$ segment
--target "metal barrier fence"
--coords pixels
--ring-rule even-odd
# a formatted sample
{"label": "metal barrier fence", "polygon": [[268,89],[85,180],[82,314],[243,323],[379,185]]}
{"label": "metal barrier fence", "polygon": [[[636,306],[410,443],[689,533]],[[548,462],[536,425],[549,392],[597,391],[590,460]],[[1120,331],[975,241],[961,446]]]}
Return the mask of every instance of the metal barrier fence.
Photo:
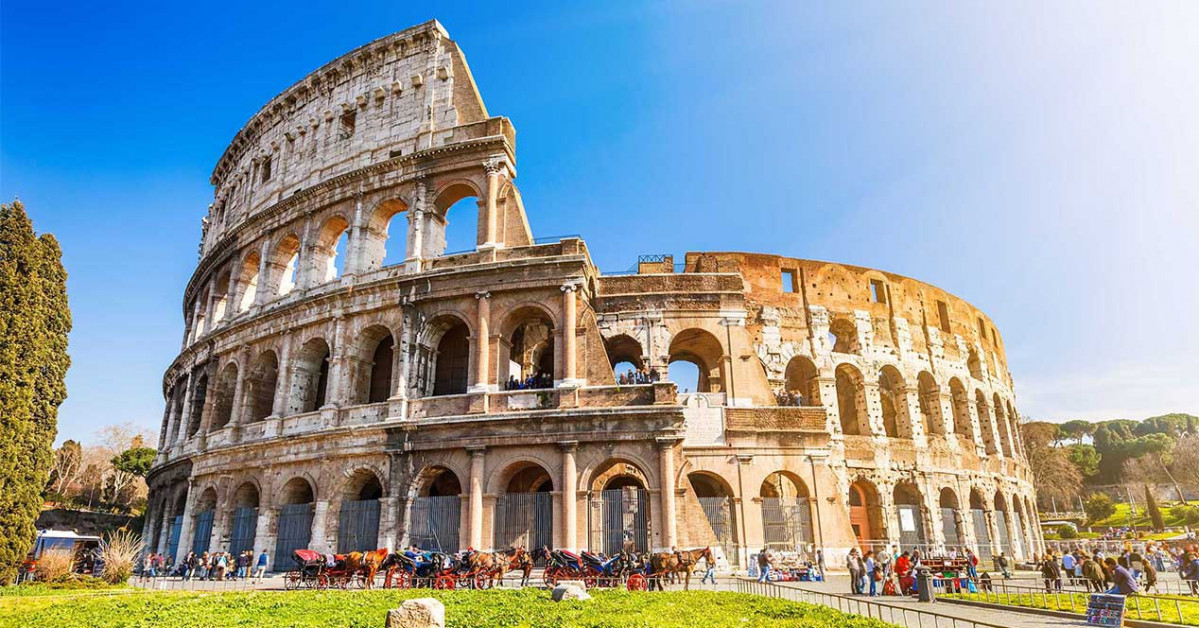
{"label": "metal barrier fence", "polygon": [[949,616],[930,611],[877,602],[864,598],[850,597],[798,588],[738,579],[735,590],[741,593],[746,593],[829,607],[840,611],[869,617],[907,628],[1008,628],[999,625]]}
{"label": "metal barrier fence", "polygon": [[149,590],[178,591],[206,591],[215,592],[238,591],[250,591],[258,588],[256,579],[247,578],[216,580],[199,579],[199,578],[186,579],[176,576],[160,576],[143,578],[139,576],[135,576],[130,579],[129,584],[134,587]]}
{"label": "metal barrier fence", "polygon": [[[935,578],[933,583],[938,595],[953,599],[977,600],[989,603],[1011,606],[1028,607],[1081,614],[1085,613],[1090,592],[1080,590],[1047,591],[1044,586],[1039,587],[1011,584],[1005,580],[993,580],[988,590],[976,584],[977,594],[962,590],[960,583],[962,579],[951,579]],[[1199,599],[1191,600],[1153,595],[1138,595],[1128,596],[1126,604],[1126,617],[1132,619],[1182,624],[1185,617],[1191,617],[1190,625],[1199,625]]]}

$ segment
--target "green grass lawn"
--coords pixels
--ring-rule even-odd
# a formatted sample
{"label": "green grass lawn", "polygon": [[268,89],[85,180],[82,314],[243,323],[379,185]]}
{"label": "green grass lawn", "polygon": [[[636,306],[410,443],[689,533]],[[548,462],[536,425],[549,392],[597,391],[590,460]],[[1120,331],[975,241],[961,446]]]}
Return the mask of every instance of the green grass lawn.
{"label": "green grass lawn", "polygon": [[203,626],[208,627],[239,626],[272,627],[292,626],[383,627],[387,610],[398,607],[404,599],[434,596],[446,604],[448,627],[526,626],[531,627],[582,626],[593,627],[658,627],[695,628],[745,626],[882,628],[889,625],[874,619],[847,615],[828,608],[745,594],[702,591],[657,593],[610,590],[592,591],[593,601],[553,603],[547,590],[524,589],[491,591],[446,591],[408,590],[201,593],[197,592],[122,592],[105,595],[65,593],[58,595],[0,597],[0,626],[93,627]]}
{"label": "green grass lawn", "polygon": [[[1193,597],[1177,596],[1156,596],[1157,600],[1132,595],[1127,602],[1126,618],[1159,622],[1159,613],[1161,622],[1191,626],[1199,626],[1199,600]],[[1018,606],[1038,608],[1084,614],[1089,596],[1085,593],[1046,595],[1026,591],[1019,594],[980,594],[974,593],[946,594],[945,597]],[[1173,600],[1180,600],[1177,605]]]}
{"label": "green grass lawn", "polygon": [[[1115,515],[1091,524],[1096,527],[1121,527],[1130,525],[1129,512],[1129,505],[1125,503],[1117,503]],[[1159,507],[1162,513],[1164,522],[1167,527],[1177,527],[1186,525],[1185,522],[1172,516],[1170,512],[1171,507],[1179,504],[1181,502],[1159,502]],[[1152,528],[1152,523],[1143,503],[1138,503],[1135,514],[1131,520],[1131,526],[1141,528]]]}

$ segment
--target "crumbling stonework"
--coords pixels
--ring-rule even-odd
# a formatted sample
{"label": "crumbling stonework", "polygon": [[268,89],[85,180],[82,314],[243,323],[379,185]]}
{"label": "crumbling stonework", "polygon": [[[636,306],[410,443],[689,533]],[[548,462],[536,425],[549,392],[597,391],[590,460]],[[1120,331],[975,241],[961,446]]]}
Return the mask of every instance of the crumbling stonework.
{"label": "crumbling stonework", "polygon": [[[294,547],[333,551],[414,545],[444,549],[545,545],[606,551],[712,545],[737,564],[762,547],[804,552],[822,548],[831,567],[853,546],[896,544],[938,552],[955,545],[1027,557],[1041,545],[1002,340],[989,319],[971,305],[929,284],[876,270],[762,254],[688,253],[680,270],[669,256],[644,259],[635,275],[603,275],[579,238],[534,242],[515,183],[515,132],[509,119],[488,116],[461,51],[437,22],[429,22],[368,44],[324,66],[268,103],[236,136],[211,176],[217,194],[205,222],[200,261],[184,295],[184,345],[162,380],[166,404],[145,529],[149,549],[181,555],[192,549],[268,550],[284,568]],[[475,251],[444,254],[448,208],[473,196],[479,207]],[[697,391],[681,394],[670,380],[671,363],[693,362],[700,372]],[[660,382],[618,385],[612,369],[623,362],[661,376]],[[507,390],[507,382],[545,373],[546,388]],[[384,266],[386,250],[405,250],[403,262]]]}

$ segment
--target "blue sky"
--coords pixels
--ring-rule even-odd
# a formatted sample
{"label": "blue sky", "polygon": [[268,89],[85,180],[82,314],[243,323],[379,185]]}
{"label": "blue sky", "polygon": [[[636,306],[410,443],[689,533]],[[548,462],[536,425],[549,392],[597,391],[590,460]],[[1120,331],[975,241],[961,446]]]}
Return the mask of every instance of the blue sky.
{"label": "blue sky", "polygon": [[583,234],[601,269],[626,269],[638,254],[695,250],[752,250],[877,267],[930,281],[972,302],[992,316],[1005,338],[1021,411],[1032,418],[1139,418],[1166,411],[1198,411],[1199,199],[1199,4],[1191,2],[927,2],[411,3],[52,3],[5,0],[0,15],[0,198],[21,197],[41,231],[54,232],[64,246],[75,325],[68,399],[60,411],[60,438],[86,438],[103,423],[131,421],[157,429],[162,414],[161,376],[182,342],[182,291],[195,263],[201,218],[212,195],[207,179],[229,138],[269,98],[322,64],[370,40],[435,17],[463,47],[491,114],[510,116],[518,130],[519,180],[535,235]]}

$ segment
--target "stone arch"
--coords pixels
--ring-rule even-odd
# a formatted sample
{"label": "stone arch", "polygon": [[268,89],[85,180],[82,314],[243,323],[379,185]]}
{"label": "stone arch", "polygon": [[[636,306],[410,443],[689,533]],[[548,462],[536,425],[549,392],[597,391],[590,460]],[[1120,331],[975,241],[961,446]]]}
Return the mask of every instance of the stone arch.
{"label": "stone arch", "polygon": [[219,322],[223,320],[229,312],[231,281],[232,270],[227,271],[223,269],[216,272],[212,284],[212,294],[211,301],[213,310],[209,317],[209,329],[215,328]]}
{"label": "stone arch", "polygon": [[809,406],[818,406],[822,405],[820,393],[819,372],[814,362],[805,356],[794,356],[787,364],[785,372],[785,388],[787,392],[800,395],[800,405]]}
{"label": "stone arch", "polygon": [[460,522],[463,511],[462,485],[460,472],[442,464],[426,465],[411,486],[414,493],[410,502],[409,525],[409,539],[412,544],[421,549],[449,552],[457,551],[461,534]]}
{"label": "stone arch", "polygon": [[268,264],[271,280],[270,284],[273,291],[273,296],[284,296],[293,291],[300,281],[301,247],[301,240],[293,233],[288,233],[279,240],[272,249]]}
{"label": "stone arch", "polygon": [[938,498],[938,504],[940,509],[942,533],[945,540],[946,548],[956,547],[964,544],[965,538],[965,533],[958,513],[962,508],[956,492],[950,487],[941,488]]}
{"label": "stone arch", "polygon": [[[719,339],[709,331],[698,328],[688,328],[675,333],[670,341],[668,363],[672,364],[679,361],[688,362],[694,365],[699,372],[694,392],[711,393],[724,392],[727,379],[726,351]],[[668,365],[668,377],[670,370]]]}
{"label": "stone arch", "polygon": [[233,419],[234,399],[238,377],[238,364],[231,362],[223,367],[219,374],[212,407],[213,415],[209,427],[209,432],[225,428]]}
{"label": "stone arch", "polygon": [[192,546],[188,549],[197,554],[202,554],[210,550],[214,519],[218,501],[218,495],[215,487],[209,486],[201,491],[195,503],[191,517],[192,531]]}
{"label": "stone arch", "polygon": [[999,453],[999,449],[995,439],[995,425],[993,416],[985,394],[981,389],[976,389],[975,394],[975,405],[986,453],[992,455]]}
{"label": "stone arch", "polygon": [[279,507],[274,563],[276,570],[286,569],[293,563],[292,554],[295,549],[308,549],[311,540],[315,509],[314,505],[317,499],[317,484],[304,474],[291,477],[280,489],[275,502]]}
{"label": "stone arch", "polygon": [[837,366],[835,370],[835,377],[840,425],[842,433],[846,435],[860,435],[865,436],[871,433],[868,408],[866,400],[864,382],[861,372],[854,366],[846,362]]}
{"label": "stone arch", "polygon": [[410,206],[401,198],[391,198],[381,202],[372,210],[360,235],[359,254],[363,271],[372,271],[384,266],[390,254],[389,249],[396,249],[402,252],[405,257],[414,257],[406,249],[406,230],[394,230],[395,222],[401,214],[406,215]]}
{"label": "stone arch", "polygon": [[951,394],[951,402],[953,413],[954,432],[974,443],[976,436],[969,410],[969,402],[965,387],[959,379],[955,377],[950,379],[949,385]]}
{"label": "stone arch", "polygon": [[479,244],[483,244],[484,232],[479,223],[484,216],[483,206],[485,195],[478,185],[467,179],[456,179],[441,186],[434,196],[433,212],[426,212],[426,239],[431,247],[429,258],[446,254],[447,247],[452,244],[466,248],[466,242],[450,242],[451,238],[447,238],[447,229],[452,219],[450,210],[456,207],[461,208],[463,204],[459,202],[472,198],[476,200],[472,215],[466,213],[464,218],[469,226],[473,223],[474,229],[473,245],[468,248],[473,249]]}
{"label": "stone arch", "polygon": [[319,336],[307,340],[297,352],[293,363],[290,389],[288,398],[289,406],[289,414],[301,414],[315,411],[324,406],[329,401],[328,394],[331,348],[325,340]]}
{"label": "stone arch", "polygon": [[638,370],[645,368],[644,361],[645,354],[639,341],[627,334],[620,334],[604,340],[604,346],[611,366],[617,379],[629,369]]}
{"label": "stone arch", "polygon": [[651,485],[650,478],[642,464],[627,457],[617,457],[606,460],[593,470],[586,485],[591,490],[596,492],[631,487],[649,490]]}
{"label": "stone arch", "polygon": [[907,416],[906,383],[898,369],[892,365],[885,365],[880,370],[878,376],[878,384],[884,432],[888,438],[911,437],[911,426]]}
{"label": "stone arch", "polygon": [[759,488],[759,496],[762,510],[763,532],[766,547],[786,551],[806,551],[808,545],[815,542],[808,488],[803,480],[795,474],[784,470],[779,470],[771,473],[765,477]]}
{"label": "stone arch", "polygon": [[260,253],[256,250],[251,250],[243,259],[241,263],[238,282],[240,295],[236,307],[236,311],[243,312],[249,309],[256,301],[259,288],[261,259]]}
{"label": "stone arch", "polygon": [[472,363],[472,329],[466,318],[456,312],[442,312],[431,317],[422,328],[417,348],[416,385],[423,395],[440,395],[463,394],[467,391]]}
{"label": "stone arch", "polygon": [[255,479],[245,479],[229,494],[223,518],[226,527],[229,531],[229,551],[234,557],[246,551],[254,552],[259,512],[261,504],[261,490]]}
{"label": "stone arch", "polygon": [[317,495],[316,483],[306,474],[301,474],[290,478],[279,490],[276,503],[281,506],[312,503],[316,501]]}
{"label": "stone arch", "polygon": [[[202,424],[203,412],[205,406],[208,389],[208,372],[202,372],[198,377],[194,378],[191,402],[191,412],[187,434],[189,438],[196,436],[199,432]],[[206,366],[202,370],[206,371]]]}
{"label": "stone arch", "polygon": [[274,350],[267,349],[260,352],[253,362],[243,382],[243,394],[246,400],[247,420],[252,422],[262,420],[273,414],[278,380],[279,362]]}
{"label": "stone arch", "polygon": [[928,537],[925,530],[923,496],[919,488],[914,482],[903,481],[896,484],[893,490],[893,503],[895,504],[900,545],[920,549],[928,543]]}
{"label": "stone arch", "polygon": [[919,400],[919,409],[926,434],[945,434],[945,427],[941,411],[940,394],[940,388],[932,374],[927,371],[920,371],[917,377],[917,384]]}
{"label": "stone arch", "polygon": [[501,328],[501,355],[507,358],[501,360],[498,379],[508,383],[513,379],[524,380],[539,375],[544,377],[542,382],[534,385],[538,387],[552,386],[554,380],[560,379],[557,368],[560,362],[556,354],[559,350],[557,340],[558,326],[552,312],[542,305],[529,303],[516,306],[505,314]]}
{"label": "stone arch", "polygon": [[360,332],[353,346],[350,402],[355,404],[368,403],[380,403],[388,400],[393,394],[393,373],[395,362],[395,354],[394,337],[390,329],[380,324],[374,324]]}
{"label": "stone arch", "polygon": [[831,316],[828,332],[828,340],[830,351],[839,353],[854,354],[860,354],[861,348],[858,339],[855,319],[850,315],[836,314]]}
{"label": "stone arch", "polygon": [[344,473],[344,479],[341,483],[339,494],[341,500],[376,500],[387,496],[383,476],[378,469],[371,466],[358,466]]}
{"label": "stone arch", "polygon": [[435,465],[428,467],[422,471],[414,485],[417,491],[417,496],[426,497],[462,496],[462,485],[458,473],[446,466]]}
{"label": "stone arch", "polygon": [[860,546],[867,547],[873,543],[885,540],[886,535],[882,519],[882,510],[881,499],[877,488],[874,483],[865,478],[858,478],[849,485],[848,494],[846,500],[851,528]]}
{"label": "stone arch", "polygon": [[1008,457],[1012,457],[1015,450],[1011,425],[1008,419],[1005,409],[1005,404],[997,392],[993,396],[993,408],[995,421],[1000,431],[1000,435],[1003,455]]}
{"label": "stone arch", "polygon": [[234,508],[258,508],[261,504],[261,490],[256,480],[248,479],[239,484],[230,495],[230,505]]}
{"label": "stone arch", "polygon": [[309,267],[311,279],[307,285],[317,285],[332,281],[341,276],[347,270],[344,259],[338,260],[337,247],[342,246],[348,250],[348,237],[350,226],[348,219],[339,212],[327,217],[318,230],[311,248],[311,263]]}
{"label": "stone arch", "polygon": [[973,347],[969,351],[967,361],[967,367],[972,378],[979,381],[983,381],[983,375],[981,363],[978,353]]}
{"label": "stone arch", "polygon": [[988,509],[986,500],[978,487],[971,489],[969,497],[969,507],[971,515],[971,524],[976,542],[976,550],[980,559],[990,559],[993,555],[993,548],[990,530],[987,520]]}

